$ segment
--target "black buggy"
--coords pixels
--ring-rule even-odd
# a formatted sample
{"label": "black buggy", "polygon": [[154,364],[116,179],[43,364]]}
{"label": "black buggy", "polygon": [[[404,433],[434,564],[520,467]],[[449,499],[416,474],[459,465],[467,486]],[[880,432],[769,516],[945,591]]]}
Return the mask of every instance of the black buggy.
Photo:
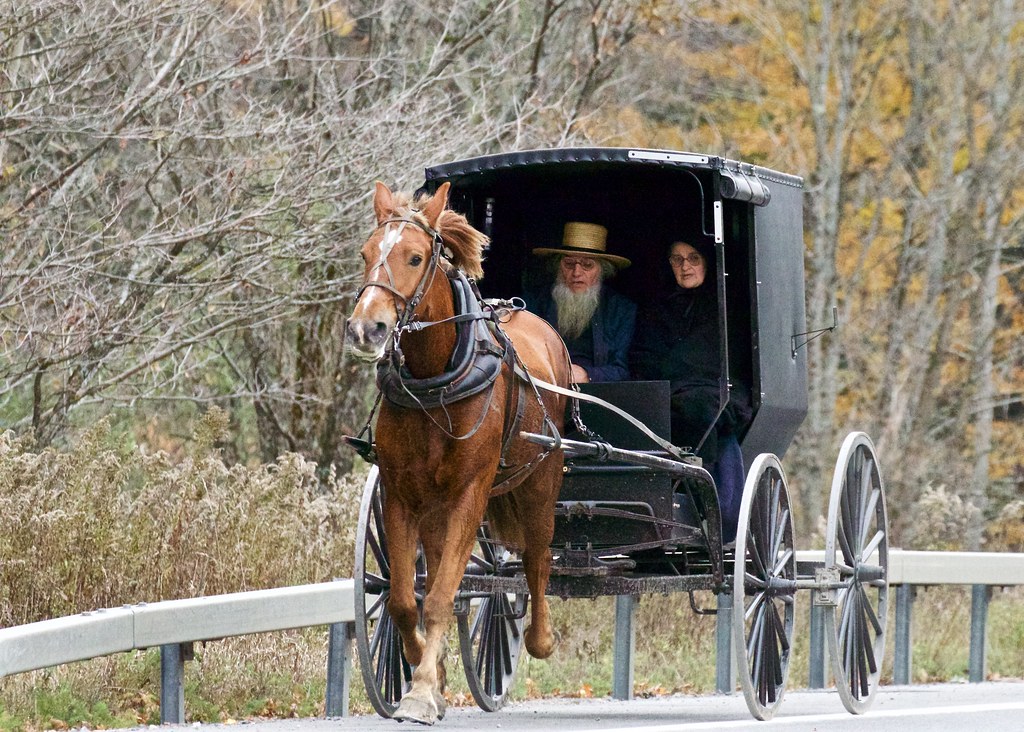
{"label": "black buggy", "polygon": [[[712,155],[612,147],[539,150],[480,157],[427,168],[424,189],[432,194],[443,182],[451,182],[450,205],[491,238],[481,290],[486,298],[517,298],[542,276],[533,247],[559,240],[564,221],[596,221],[608,228],[612,251],[634,261],[614,282],[615,288],[642,306],[652,297],[651,275],[665,271],[664,244],[682,236],[703,237],[715,247],[721,357],[720,406],[724,408],[732,388],[741,385],[752,395],[752,418],[739,439],[747,465],[735,543],[723,544],[722,520],[714,481],[695,456],[681,459],[664,449],[670,435],[669,382],[635,381],[583,385],[580,401],[583,425],[599,437],[570,434],[560,442],[567,458],[558,508],[548,595],[566,598],[688,591],[711,591],[732,596],[732,647],[747,705],[755,718],[770,719],[782,699],[791,656],[796,590],[812,589],[812,602],[823,609],[834,677],[845,708],[857,714],[867,710],[879,682],[887,621],[888,529],[883,482],[870,438],[851,432],[841,447],[831,488],[823,563],[797,563],[787,480],[780,461],[807,412],[806,370],[802,210],[804,192],[801,178]],[[521,563],[490,539],[485,524],[456,600],[461,655],[470,690],[483,710],[499,709],[512,686],[521,644],[527,594]],[[388,591],[387,540],[383,528],[377,474],[372,470],[364,493],[356,551],[356,635],[360,663],[370,701],[382,716],[392,715],[411,676],[398,635],[382,607]],[[420,591],[426,574],[421,562],[417,569]],[[542,445],[551,438],[532,435]]]}

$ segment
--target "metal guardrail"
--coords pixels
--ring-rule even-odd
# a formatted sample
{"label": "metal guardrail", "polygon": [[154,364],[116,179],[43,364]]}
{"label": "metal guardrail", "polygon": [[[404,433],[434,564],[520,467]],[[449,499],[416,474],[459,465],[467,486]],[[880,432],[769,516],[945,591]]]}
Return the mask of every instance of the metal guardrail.
{"label": "metal guardrail", "polygon": [[[0,630],[0,677],[127,651],[159,647],[161,651],[161,722],[184,723],[184,666],[194,642],[320,625],[329,626],[326,717],[347,715],[351,669],[351,641],[354,629],[353,580],[346,579],[333,582],[104,609]],[[970,681],[984,681],[987,612],[992,587],[1024,585],[1024,554],[902,551],[894,548],[889,555],[889,582],[896,592],[894,682],[905,685],[911,681],[911,616],[916,586],[972,585]],[[632,699],[635,597],[616,597],[613,687],[613,698]],[[723,693],[734,692],[735,669],[730,646],[730,613],[718,613],[717,687]],[[810,636],[811,654],[809,687],[822,688],[825,682],[823,609],[812,605]],[[823,552],[798,552],[798,562],[812,565],[823,561]],[[725,609],[732,597],[719,596],[719,609]]]}
{"label": "metal guardrail", "polygon": [[326,716],[345,716],[348,706],[350,651],[354,617],[353,580],[346,579],[333,582],[126,606],[92,611],[0,630],[0,677],[122,652],[159,647],[161,651],[161,722],[184,723],[184,662],[190,659],[193,642],[320,625],[329,625]]}

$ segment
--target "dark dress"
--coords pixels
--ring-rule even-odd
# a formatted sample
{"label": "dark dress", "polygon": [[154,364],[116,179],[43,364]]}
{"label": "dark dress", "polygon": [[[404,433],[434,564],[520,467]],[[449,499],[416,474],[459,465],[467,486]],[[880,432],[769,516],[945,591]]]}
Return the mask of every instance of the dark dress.
{"label": "dark dress", "polygon": [[[634,376],[647,380],[668,380],[671,384],[671,419],[673,444],[694,449],[715,419],[719,406],[720,355],[717,305],[711,277],[702,286],[688,290],[675,286],[670,294],[644,310],[638,318],[630,359]],[[750,395],[745,385],[731,378],[730,400],[697,453],[715,480],[722,514],[724,542],[734,539],[743,485],[743,463],[738,437],[751,419]]]}

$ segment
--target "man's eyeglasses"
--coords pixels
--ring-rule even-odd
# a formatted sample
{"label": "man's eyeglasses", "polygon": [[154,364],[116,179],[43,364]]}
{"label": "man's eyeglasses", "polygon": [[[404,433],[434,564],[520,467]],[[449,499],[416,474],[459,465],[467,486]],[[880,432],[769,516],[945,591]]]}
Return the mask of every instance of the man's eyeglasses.
{"label": "man's eyeglasses", "polygon": [[588,257],[578,258],[562,257],[560,264],[567,271],[571,271],[580,266],[583,270],[588,271],[597,266],[597,260]]}
{"label": "man's eyeglasses", "polygon": [[697,267],[703,264],[703,257],[699,254],[693,253],[688,255],[670,255],[669,260],[671,266],[680,268],[687,264],[693,267]]}

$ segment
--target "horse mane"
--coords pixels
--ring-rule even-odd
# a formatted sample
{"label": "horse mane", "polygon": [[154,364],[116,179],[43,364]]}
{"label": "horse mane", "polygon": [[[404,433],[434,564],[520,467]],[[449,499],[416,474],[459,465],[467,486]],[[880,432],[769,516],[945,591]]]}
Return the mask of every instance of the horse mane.
{"label": "horse mane", "polygon": [[[479,279],[483,277],[482,263],[485,249],[489,241],[488,237],[474,228],[463,214],[446,208],[441,213],[436,224],[436,229],[440,234],[444,244],[452,253],[452,263],[472,278]],[[395,194],[394,200],[396,213],[400,211],[404,215],[410,216],[426,225],[426,221],[420,212],[420,208],[431,196],[424,194],[419,196],[414,202],[408,194]]]}

